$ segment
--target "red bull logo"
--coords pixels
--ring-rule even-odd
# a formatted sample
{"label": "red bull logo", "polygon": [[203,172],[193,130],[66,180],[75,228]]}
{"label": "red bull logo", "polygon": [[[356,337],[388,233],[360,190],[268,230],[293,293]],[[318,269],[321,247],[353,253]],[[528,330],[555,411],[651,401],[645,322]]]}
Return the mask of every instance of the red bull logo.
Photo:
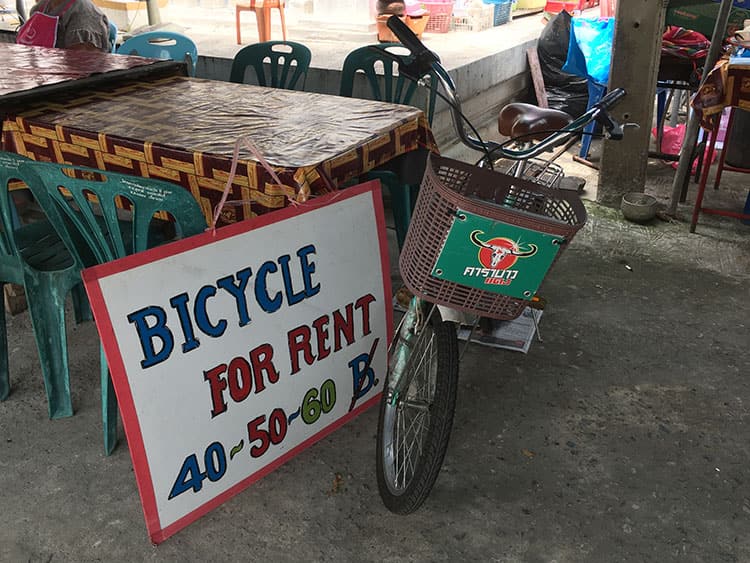
{"label": "red bull logo", "polygon": [[524,247],[509,238],[499,237],[492,238],[486,241],[482,241],[478,236],[483,234],[483,231],[475,230],[470,233],[470,241],[480,248],[478,258],[484,268],[495,270],[508,270],[515,264],[518,258],[530,257],[537,253],[538,247],[534,244],[529,244]]}

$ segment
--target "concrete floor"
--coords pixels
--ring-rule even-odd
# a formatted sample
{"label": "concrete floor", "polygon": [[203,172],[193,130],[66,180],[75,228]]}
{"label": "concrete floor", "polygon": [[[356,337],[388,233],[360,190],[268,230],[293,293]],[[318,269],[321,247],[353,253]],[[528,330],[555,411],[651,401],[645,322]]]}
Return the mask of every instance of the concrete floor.
{"label": "concrete floor", "polygon": [[[684,222],[627,223],[617,212],[588,202],[590,220],[542,286],[548,305],[541,323],[543,342],[534,342],[528,355],[470,346],[461,366],[455,425],[444,466],[431,496],[421,510],[407,518],[391,515],[381,504],[375,482],[376,408],[367,412],[156,548],[149,545],[128,449],[124,440],[111,457],[103,457],[100,433],[97,337],[92,323],[69,327],[75,417],[49,421],[28,314],[8,318],[12,394],[0,407],[0,562],[154,561],[333,561],[668,562],[740,562],[750,560],[748,470],[750,463],[750,386],[748,380],[750,228],[736,221],[708,219],[690,236]],[[671,188],[669,167],[652,163],[648,191],[661,198]],[[721,193],[738,195],[745,178],[735,174]]]}

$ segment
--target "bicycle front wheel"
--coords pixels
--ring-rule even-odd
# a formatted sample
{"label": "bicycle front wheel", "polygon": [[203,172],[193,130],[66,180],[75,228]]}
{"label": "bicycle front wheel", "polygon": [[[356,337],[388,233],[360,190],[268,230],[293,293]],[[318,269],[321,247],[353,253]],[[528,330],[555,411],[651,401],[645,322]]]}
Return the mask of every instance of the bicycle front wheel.
{"label": "bicycle front wheel", "polygon": [[[428,321],[419,326],[415,316],[407,314],[404,321],[413,324],[405,329],[413,331],[408,346],[408,357],[403,372],[397,376],[405,381],[395,381],[394,370],[390,371],[381,402],[377,443],[377,477],[381,498],[388,509],[397,514],[409,514],[419,508],[428,496],[437,478],[447,449],[455,408],[458,373],[458,348],[455,326],[450,322],[443,322],[436,306]],[[415,298],[412,302],[411,308],[421,307]],[[399,330],[395,338],[403,338],[404,330]]]}

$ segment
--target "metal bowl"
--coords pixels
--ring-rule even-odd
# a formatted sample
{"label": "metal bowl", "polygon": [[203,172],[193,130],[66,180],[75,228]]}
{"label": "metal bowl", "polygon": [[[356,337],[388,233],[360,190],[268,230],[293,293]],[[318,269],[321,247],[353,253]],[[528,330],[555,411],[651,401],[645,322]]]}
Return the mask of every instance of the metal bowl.
{"label": "metal bowl", "polygon": [[621,205],[621,210],[626,219],[639,223],[643,223],[651,220],[656,216],[657,206],[657,200],[652,196],[639,192],[623,194]]}

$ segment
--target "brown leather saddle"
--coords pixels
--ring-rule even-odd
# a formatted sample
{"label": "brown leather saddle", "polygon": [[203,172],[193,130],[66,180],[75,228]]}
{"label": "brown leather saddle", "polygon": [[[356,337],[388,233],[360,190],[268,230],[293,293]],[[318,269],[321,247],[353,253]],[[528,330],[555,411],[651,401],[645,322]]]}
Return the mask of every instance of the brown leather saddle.
{"label": "brown leather saddle", "polygon": [[498,130],[502,135],[512,138],[521,137],[520,141],[541,141],[555,131],[561,129],[573,121],[573,117],[567,113],[559,110],[541,108],[532,104],[522,103],[512,103],[507,105],[502,109],[498,118]]}

